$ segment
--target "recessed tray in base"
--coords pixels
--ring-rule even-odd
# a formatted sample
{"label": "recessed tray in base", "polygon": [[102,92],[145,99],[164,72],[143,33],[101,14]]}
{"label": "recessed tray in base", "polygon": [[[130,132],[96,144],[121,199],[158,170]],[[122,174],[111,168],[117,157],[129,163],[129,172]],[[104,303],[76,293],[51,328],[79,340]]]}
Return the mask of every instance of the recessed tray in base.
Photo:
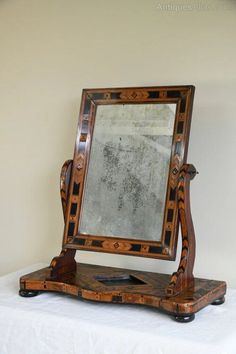
{"label": "recessed tray in base", "polygon": [[174,319],[179,322],[189,322],[194,319],[194,314],[209,304],[222,304],[226,290],[226,282],[220,281],[210,280],[195,278],[194,286],[185,290],[178,295],[170,297],[166,295],[165,291],[170,281],[170,275],[157,273],[116,268],[78,263],[76,272],[67,273],[56,279],[49,279],[50,269],[51,268],[47,267],[29,274],[25,275],[20,278],[20,295],[27,297],[36,295],[42,291],[52,291],[61,292],[77,296],[87,300],[102,302],[137,304],[149,306],[157,308],[174,316]]}

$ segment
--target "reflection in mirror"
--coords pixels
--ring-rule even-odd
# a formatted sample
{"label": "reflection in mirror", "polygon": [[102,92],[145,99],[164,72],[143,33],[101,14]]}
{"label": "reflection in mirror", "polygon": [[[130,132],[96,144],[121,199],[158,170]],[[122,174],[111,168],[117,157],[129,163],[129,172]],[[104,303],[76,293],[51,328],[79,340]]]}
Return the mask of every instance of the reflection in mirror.
{"label": "reflection in mirror", "polygon": [[84,234],[109,236],[158,241],[161,239],[165,202],[175,116],[176,104],[154,104],[99,105],[97,109],[87,177],[82,208],[82,212],[79,232]]}

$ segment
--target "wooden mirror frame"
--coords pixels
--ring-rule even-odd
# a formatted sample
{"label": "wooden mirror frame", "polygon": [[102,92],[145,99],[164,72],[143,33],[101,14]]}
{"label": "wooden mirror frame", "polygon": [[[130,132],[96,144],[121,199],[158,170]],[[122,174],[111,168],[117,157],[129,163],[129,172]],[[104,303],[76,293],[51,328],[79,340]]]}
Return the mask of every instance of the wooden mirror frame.
{"label": "wooden mirror frame", "polygon": [[[67,199],[67,207],[65,211],[65,227],[64,232],[63,247],[68,248],[102,252],[115,253],[171,260],[175,260],[179,227],[177,199],[176,189],[181,168],[186,161],[189,137],[194,91],[194,86],[171,86],[167,87],[159,87],[91,89],[87,89],[83,90],[82,101],[72,169],[71,174],[71,179]],[[80,220],[86,177],[88,170],[90,152],[97,107],[99,105],[134,104],[145,104],[143,103],[176,104],[176,110],[169,171],[164,212],[164,217],[161,240],[159,241],[152,241],[115,237],[108,235],[98,235],[82,234],[78,232]]]}
{"label": "wooden mirror frame", "polygon": [[[75,148],[74,159],[66,161],[61,169],[60,188],[61,198],[65,223],[63,243],[60,255],[53,258],[49,267],[44,268],[21,277],[19,294],[24,297],[36,296],[43,291],[55,291],[62,292],[80,297],[84,299],[103,302],[124,303],[145,305],[158,308],[173,316],[177,322],[189,322],[193,320],[197,312],[209,304],[218,305],[224,303],[224,296],[226,292],[226,283],[222,281],[194,278],[193,271],[195,256],[195,236],[190,207],[190,182],[195,176],[197,172],[194,166],[186,163],[194,89],[194,86],[170,86],[164,87],[101,89],[84,90],[82,100],[79,125]],[[167,190],[163,236],[160,242],[135,240],[89,235],[78,235],[77,233],[86,173],[87,174],[90,147],[97,104],[145,103],[176,103],[177,105]],[[175,259],[179,221],[181,226],[182,246],[178,269],[172,275],[80,263],[75,260],[76,249],[134,255],[169,260]],[[172,214],[172,220],[168,219],[168,214]]]}

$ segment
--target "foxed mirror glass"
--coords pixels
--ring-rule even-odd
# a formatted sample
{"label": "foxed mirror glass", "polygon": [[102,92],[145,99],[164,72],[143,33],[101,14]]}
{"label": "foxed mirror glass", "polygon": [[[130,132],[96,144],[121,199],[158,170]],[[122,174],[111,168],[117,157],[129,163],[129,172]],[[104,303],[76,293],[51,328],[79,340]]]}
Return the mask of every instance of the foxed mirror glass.
{"label": "foxed mirror glass", "polygon": [[80,117],[70,182],[63,246],[68,248],[125,254],[171,260],[175,259],[179,223],[177,199],[177,187],[181,167],[186,161],[194,88],[190,86],[172,86],[164,87],[92,89],[85,89],[83,93]]}
{"label": "foxed mirror glass", "polygon": [[85,234],[110,236],[157,241],[161,240],[169,165],[170,160],[175,116],[176,104],[148,103],[144,104],[137,104],[101,105],[97,107],[95,123],[93,135],[81,216],[80,233]]}

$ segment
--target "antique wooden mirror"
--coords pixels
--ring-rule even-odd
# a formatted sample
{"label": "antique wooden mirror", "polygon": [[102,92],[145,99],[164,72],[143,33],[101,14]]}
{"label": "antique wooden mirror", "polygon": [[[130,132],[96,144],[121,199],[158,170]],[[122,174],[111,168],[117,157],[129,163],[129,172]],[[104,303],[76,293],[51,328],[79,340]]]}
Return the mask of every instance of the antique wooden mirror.
{"label": "antique wooden mirror", "polygon": [[[223,303],[226,290],[226,282],[194,278],[193,273],[195,254],[195,237],[190,208],[189,187],[190,181],[197,174],[194,166],[186,163],[194,90],[194,86],[172,86],[166,87],[87,89],[83,91],[79,123],[73,160],[66,161],[62,168],[61,177],[61,195],[65,224],[62,251],[58,257],[53,258],[50,266],[20,278],[20,296],[33,296],[42,291],[58,291],[97,301],[138,304],[156,307],[173,315],[177,321],[188,322],[194,319],[194,314],[206,305]],[[165,260],[175,260],[177,245],[179,222],[181,226],[182,246],[181,257],[177,271],[171,275],[76,263],[75,258],[76,249],[155,258]]]}

